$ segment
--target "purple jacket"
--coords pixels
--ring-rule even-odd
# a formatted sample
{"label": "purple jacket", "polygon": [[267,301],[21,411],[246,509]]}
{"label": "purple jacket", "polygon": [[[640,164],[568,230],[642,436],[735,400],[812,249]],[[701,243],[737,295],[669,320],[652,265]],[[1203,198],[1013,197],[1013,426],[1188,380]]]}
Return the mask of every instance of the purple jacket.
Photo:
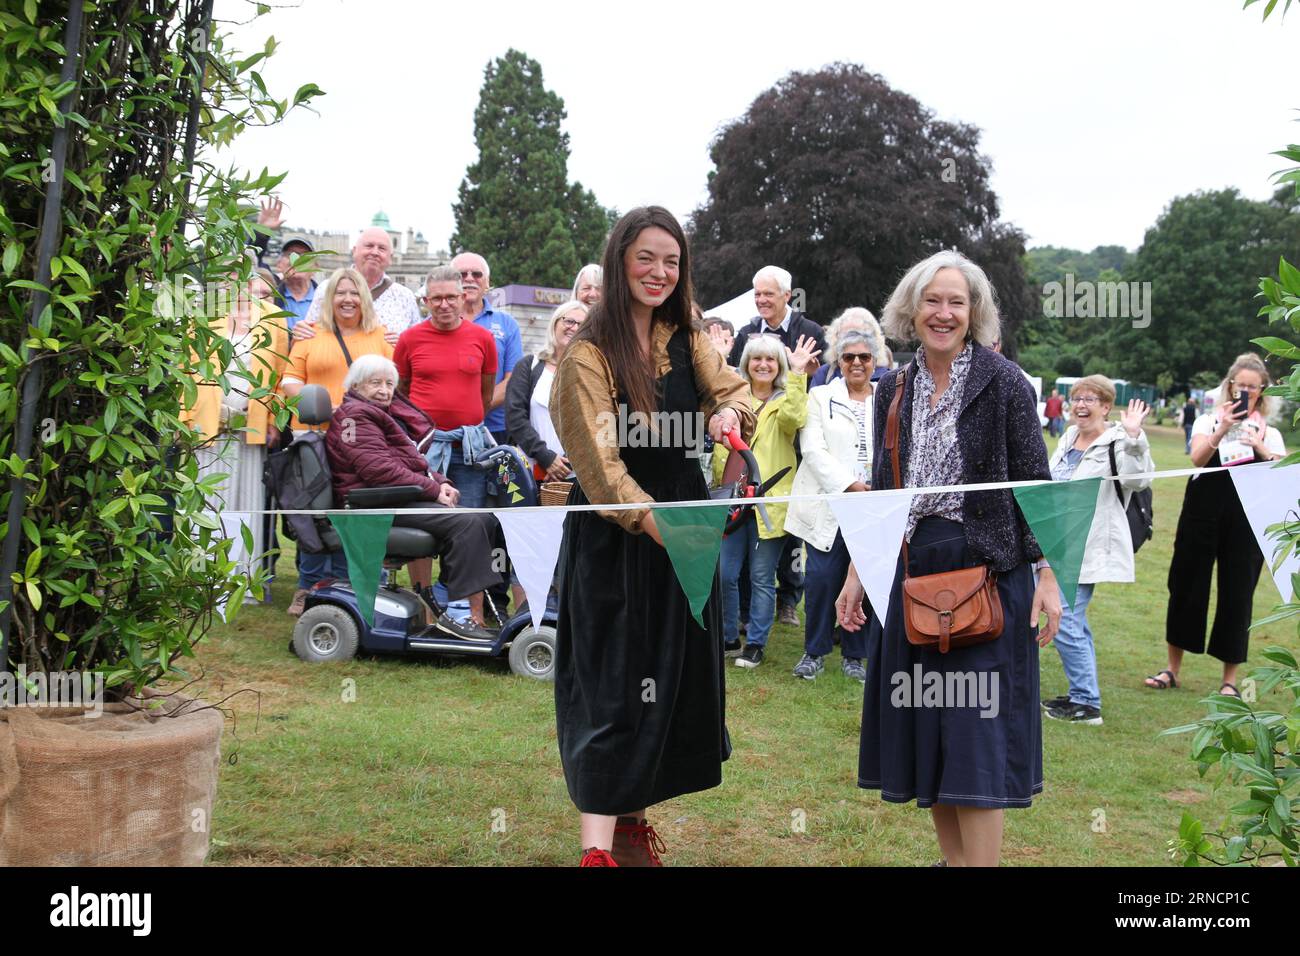
{"label": "purple jacket", "polygon": [[352,489],[411,484],[425,488],[427,499],[436,499],[441,487],[448,480],[440,474],[429,472],[423,452],[432,440],[434,427],[430,419],[401,394],[395,394],[388,409],[364,398],[350,390],[333,414],[326,441],[336,501],[341,504]]}
{"label": "purple jacket", "polygon": [[[963,461],[962,484],[1051,478],[1046,448],[1038,419],[1034,391],[1018,366],[1001,355],[975,343],[958,416],[958,441]],[[1010,489],[964,493],[963,522],[968,546],[991,564],[996,571],[1007,571],[1026,561],[1040,560],[1042,550],[1021,514]],[[889,407],[895,394],[898,371],[888,372],[877,384],[874,399],[874,428],[873,489],[894,489],[892,461],[883,448]],[[915,358],[908,366],[907,384],[900,409],[899,454],[901,471],[905,477],[908,469],[916,366]]]}

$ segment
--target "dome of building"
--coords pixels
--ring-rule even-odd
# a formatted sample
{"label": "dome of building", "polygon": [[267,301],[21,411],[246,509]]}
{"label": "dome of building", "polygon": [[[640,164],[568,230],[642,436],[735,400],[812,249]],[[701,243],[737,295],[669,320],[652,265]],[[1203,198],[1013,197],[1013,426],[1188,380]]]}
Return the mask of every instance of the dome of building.
{"label": "dome of building", "polygon": [[387,214],[380,209],[372,218],[371,226],[378,227],[387,230],[391,228],[391,224]]}

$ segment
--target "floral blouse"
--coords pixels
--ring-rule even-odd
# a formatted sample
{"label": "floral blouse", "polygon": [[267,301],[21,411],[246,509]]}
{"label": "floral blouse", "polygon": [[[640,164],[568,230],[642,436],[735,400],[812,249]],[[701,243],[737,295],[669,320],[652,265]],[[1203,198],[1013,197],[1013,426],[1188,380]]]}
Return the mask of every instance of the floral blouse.
{"label": "floral blouse", "polygon": [[[931,399],[936,390],[936,384],[926,365],[924,346],[918,348],[916,380],[914,384],[909,458],[905,487],[914,488],[962,484],[963,462],[957,434],[957,420],[966,379],[971,365],[972,349],[968,342],[952,362],[947,389],[931,409]],[[911,505],[905,536],[909,541],[917,524],[924,517],[935,516],[958,522],[963,522],[963,494],[959,492],[915,495]]]}

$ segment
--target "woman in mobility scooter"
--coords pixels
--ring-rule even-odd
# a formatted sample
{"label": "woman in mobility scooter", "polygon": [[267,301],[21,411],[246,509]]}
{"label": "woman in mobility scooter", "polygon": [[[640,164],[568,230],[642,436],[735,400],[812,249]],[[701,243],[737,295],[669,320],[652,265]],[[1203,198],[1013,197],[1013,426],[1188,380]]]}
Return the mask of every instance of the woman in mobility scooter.
{"label": "woman in mobility scooter", "polygon": [[499,578],[492,570],[491,536],[494,519],[486,514],[456,514],[454,510],[460,495],[444,476],[429,472],[423,455],[435,428],[426,415],[396,390],[399,375],[393,362],[383,356],[365,355],[354,361],[344,382],[346,394],[333,415],[326,441],[336,501],[343,502],[354,489],[382,486],[417,485],[424,489],[423,499],[410,503],[414,507],[448,508],[447,514],[397,514],[393,526],[418,528],[434,536],[447,589],[453,599],[468,598],[473,621],[462,624],[451,619],[433,602],[429,579],[412,582],[438,617],[433,626],[451,637],[489,639],[494,636],[483,628],[483,591]]}

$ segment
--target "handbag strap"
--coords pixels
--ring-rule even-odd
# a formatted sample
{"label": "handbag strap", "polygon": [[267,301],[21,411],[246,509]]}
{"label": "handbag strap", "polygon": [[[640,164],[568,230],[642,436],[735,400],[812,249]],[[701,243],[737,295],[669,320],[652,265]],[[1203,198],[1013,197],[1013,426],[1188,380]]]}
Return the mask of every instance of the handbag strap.
{"label": "handbag strap", "polygon": [[[1114,447],[1114,442],[1110,442],[1107,446],[1112,473],[1117,479],[1119,475]],[[1120,482],[1116,481],[1114,484],[1117,495],[1122,505],[1124,500]]]}
{"label": "handbag strap", "polygon": [[[894,488],[901,488],[902,484],[899,451],[900,409],[907,378],[907,367],[905,366],[895,375],[895,392],[889,408],[885,436],[885,451],[889,453],[894,475]],[[909,559],[906,533],[902,545],[904,569],[904,578],[908,578]]]}
{"label": "handbag strap", "polygon": [[341,334],[336,324],[334,327],[334,334],[345,358],[348,368],[350,368],[353,360]]}

